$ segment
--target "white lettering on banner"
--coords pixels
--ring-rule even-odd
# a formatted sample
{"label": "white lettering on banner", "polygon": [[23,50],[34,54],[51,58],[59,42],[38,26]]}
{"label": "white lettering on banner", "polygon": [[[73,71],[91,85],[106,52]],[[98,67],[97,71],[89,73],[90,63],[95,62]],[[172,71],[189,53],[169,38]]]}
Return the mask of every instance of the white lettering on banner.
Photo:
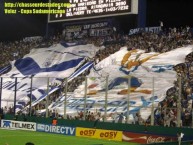
{"label": "white lettering on banner", "polygon": [[131,35],[139,33],[141,29],[139,28],[135,28],[137,29],[131,29],[129,33],[129,35]]}
{"label": "white lettering on banner", "polygon": [[71,126],[69,130],[70,130],[70,134],[74,134],[75,132],[75,128],[71,128]]}
{"label": "white lettering on banner", "polygon": [[147,140],[147,143],[153,143],[164,142],[165,138],[166,137],[155,137],[149,136]]}
{"label": "white lettering on banner", "polygon": [[38,124],[37,127],[38,130],[44,131],[45,129],[45,125],[43,124]]}
{"label": "white lettering on banner", "polygon": [[5,128],[16,129],[27,130],[36,131],[36,123],[28,122],[13,121],[11,120],[2,120],[1,123],[1,127]]}
{"label": "white lettering on banner", "polygon": [[81,30],[81,28],[78,28],[74,29],[66,29],[67,32],[80,32]]}
{"label": "white lettering on banner", "polygon": [[41,36],[34,36],[32,37],[26,37],[22,40],[25,42],[35,41],[39,41],[43,40],[43,37]]}
{"label": "white lettering on banner", "polygon": [[108,22],[101,22],[99,23],[90,24],[82,25],[78,25],[66,26],[65,30],[67,31],[65,32],[73,32],[82,31],[83,28],[84,30],[92,28],[92,29],[95,28],[99,28],[108,26]]}
{"label": "white lettering on banner", "polygon": [[[69,103],[67,107],[71,110],[76,110],[80,111],[84,109],[84,108],[79,105],[84,103],[84,100],[83,99],[71,98],[67,101],[69,101]],[[93,108],[94,105],[97,104],[103,105],[105,101],[106,100],[97,100],[93,98],[89,98],[87,101],[87,107],[89,108]],[[126,101],[122,100],[117,101],[117,100],[115,101],[108,101],[108,106],[116,106],[114,105],[120,106],[124,106],[128,103]],[[120,108],[108,107],[107,111],[108,113],[116,111],[121,111],[119,112],[126,111],[127,107]],[[54,109],[58,107],[62,107],[63,106],[63,102],[64,98],[61,98],[61,100],[58,100],[58,102],[53,103],[50,107]],[[100,112],[104,112],[105,111],[104,107],[97,107],[97,108]],[[133,105],[137,103],[133,101],[132,102],[131,100],[131,105]],[[135,110],[137,109],[135,108],[134,108]]]}
{"label": "white lettering on banner", "polygon": [[101,27],[105,27],[109,24],[106,22],[102,23],[91,24],[91,28],[97,28]]}
{"label": "white lettering on banner", "polygon": [[90,29],[90,36],[103,36],[110,35],[112,31],[110,30],[112,29],[106,28],[102,29]]}
{"label": "white lettering on banner", "polygon": [[161,27],[146,27],[144,28],[140,28],[130,29],[129,34],[130,35],[136,34],[142,32],[146,32],[159,33],[161,31]]}
{"label": "white lettering on banner", "polygon": [[148,33],[149,32],[156,33],[160,32],[161,28],[162,27],[149,27]]}
{"label": "white lettering on banner", "polygon": [[[70,135],[74,134],[75,130],[75,128],[69,127],[57,126],[45,125],[45,132],[57,133],[62,134],[72,134]],[[37,128],[40,130],[42,129]]]}
{"label": "white lettering on banner", "polygon": [[83,26],[83,30],[84,29],[97,28],[104,27],[108,26],[108,22],[101,22],[101,23],[87,24]]}
{"label": "white lettering on banner", "polygon": [[[69,39],[73,37],[76,38],[81,38],[85,35],[96,36],[103,36],[110,35],[112,32],[112,28],[105,28],[107,27],[109,23],[107,22],[100,22],[98,23],[89,24],[83,25],[75,25],[65,26],[65,30],[64,28],[65,33],[65,37]],[[102,29],[99,29],[100,27]],[[98,29],[96,29],[97,27]]]}

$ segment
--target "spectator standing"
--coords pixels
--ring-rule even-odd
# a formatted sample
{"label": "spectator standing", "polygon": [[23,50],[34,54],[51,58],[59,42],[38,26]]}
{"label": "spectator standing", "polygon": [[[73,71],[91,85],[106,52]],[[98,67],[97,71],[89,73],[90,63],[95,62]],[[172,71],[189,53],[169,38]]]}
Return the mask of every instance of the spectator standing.
{"label": "spectator standing", "polygon": [[118,123],[122,123],[124,118],[124,116],[122,112],[120,115],[119,113],[118,119]]}

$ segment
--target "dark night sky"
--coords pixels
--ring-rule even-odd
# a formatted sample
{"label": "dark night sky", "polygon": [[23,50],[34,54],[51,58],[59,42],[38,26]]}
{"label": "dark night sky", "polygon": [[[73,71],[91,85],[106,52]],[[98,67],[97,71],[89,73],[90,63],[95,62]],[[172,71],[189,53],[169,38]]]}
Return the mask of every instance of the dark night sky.
{"label": "dark night sky", "polygon": [[193,27],[193,0],[146,0],[148,1],[147,8],[147,23],[145,23],[149,26],[153,26],[157,24],[159,24],[159,20],[163,21],[165,26],[168,27],[172,27],[177,26],[177,27],[181,26],[185,26],[188,25]]}
{"label": "dark night sky", "polygon": [[[1,7],[0,14],[0,41],[5,41],[17,39],[20,39],[27,36],[31,36],[44,35],[46,30],[47,15],[19,15],[21,14],[12,15],[4,14],[3,9],[3,4],[2,0],[1,0],[0,5],[1,3],[0,9]],[[41,0],[23,0],[26,2],[30,2],[39,1]],[[14,1],[18,1],[16,0],[11,0]],[[9,0],[5,0],[7,1]]]}
{"label": "dark night sky", "polygon": [[[164,26],[168,27],[189,25],[193,27],[193,10],[192,12],[193,4],[193,0],[147,0],[147,20],[146,22],[147,26],[155,26],[159,25],[159,20],[163,21],[164,22]],[[17,39],[19,39],[23,37],[30,36],[45,35],[46,28],[47,16],[45,15],[5,15],[3,11],[3,1],[1,0],[0,3],[0,41],[7,41]],[[42,0],[30,0],[33,1],[44,1]],[[25,2],[29,2],[29,0],[25,0]],[[17,0],[12,0],[15,1]]]}

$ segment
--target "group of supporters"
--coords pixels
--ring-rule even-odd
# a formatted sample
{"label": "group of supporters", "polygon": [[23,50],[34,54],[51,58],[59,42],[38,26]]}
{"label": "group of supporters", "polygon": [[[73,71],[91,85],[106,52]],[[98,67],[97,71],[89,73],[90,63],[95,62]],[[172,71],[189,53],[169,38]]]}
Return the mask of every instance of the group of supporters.
{"label": "group of supporters", "polygon": [[177,111],[180,111],[181,118],[180,119],[180,126],[192,126],[193,124],[193,120],[192,116],[193,112],[193,91],[192,93],[193,87],[193,52],[191,52],[191,53],[187,55],[185,59],[185,63],[177,64],[179,65],[174,66],[174,69],[177,73],[177,81],[174,82],[174,86],[172,88],[168,89],[166,98],[161,102],[160,102],[158,107],[155,112],[155,123],[156,125],[173,126],[177,126]]}
{"label": "group of supporters", "polygon": [[11,61],[21,58],[26,54],[30,52],[30,49],[36,47],[38,45],[36,41],[26,42],[22,40],[21,41],[7,42],[0,42],[1,59],[2,60],[4,61],[0,61],[0,68],[9,65],[10,61]]}
{"label": "group of supporters", "polygon": [[[0,61],[0,70],[5,67],[9,65],[11,61],[16,60],[21,58],[25,55],[29,53],[31,49],[41,47],[47,47],[59,42],[60,37],[57,35],[53,37],[50,37],[50,39],[36,39],[26,40],[26,39],[10,42],[0,42],[1,60],[3,60],[4,61]],[[5,71],[4,73],[6,73]]]}
{"label": "group of supporters", "polygon": [[[177,105],[179,97],[179,91],[181,87],[181,101],[180,103],[181,109],[180,113],[181,117],[180,122],[180,126],[191,126],[193,122],[192,121],[192,112],[193,104],[192,102],[193,98],[192,94],[193,86],[193,52],[186,56],[185,63],[176,65],[174,68],[178,75],[178,80],[174,83],[174,87],[168,90],[166,97],[163,101],[159,103],[158,108],[154,112],[154,125],[173,126],[173,127],[177,126],[177,111],[178,105]],[[125,40],[128,50],[137,49],[141,49],[146,51],[144,52],[159,52],[161,53],[169,51],[173,49],[185,46],[193,43],[193,39],[188,27],[178,29],[174,28],[167,31],[163,31],[159,34],[142,32],[142,33],[130,36],[121,36],[116,37],[113,41],[118,40]],[[121,42],[117,44],[111,44],[107,45],[105,50],[97,52],[95,58],[95,62],[97,63],[107,57],[111,54],[119,50],[122,45]],[[113,121],[114,123],[115,121],[123,123],[126,121],[126,116],[123,114],[112,113],[108,115],[108,119]],[[141,116],[139,111],[135,116],[132,123],[137,124],[150,124],[151,115],[146,121]],[[76,119],[81,118],[79,113],[76,117],[70,117],[67,119]],[[92,116],[94,115],[96,121],[98,117],[98,114],[91,112]],[[100,116],[100,120],[104,120],[104,116]],[[179,87],[179,81],[181,78],[181,84]]]}
{"label": "group of supporters", "polygon": [[[145,52],[159,52],[161,53],[169,51],[176,48],[185,46],[189,44],[193,44],[193,39],[188,27],[183,28],[163,30],[158,34],[149,32],[143,32],[129,36],[130,35],[121,35],[116,32],[110,36],[97,38],[95,37],[84,38],[85,43],[91,43],[97,46],[105,45],[104,49],[98,51],[93,59],[88,61],[94,61],[96,64],[107,57],[116,52],[123,46],[127,46],[128,50],[139,49],[145,50]],[[193,97],[192,95],[193,85],[193,52],[186,56],[185,63],[180,64],[175,66],[174,69],[178,75],[178,80],[174,82],[174,86],[167,91],[167,96],[163,101],[159,103],[158,108],[154,112],[154,125],[173,126],[177,126],[177,116],[178,102],[181,107],[181,126],[188,126],[192,125],[192,111],[193,105],[192,101]],[[18,41],[10,43],[0,43],[0,48],[3,52],[2,56],[7,61],[0,62],[0,66],[5,66],[10,60],[21,58],[30,51],[31,48],[52,45],[60,42],[61,38],[59,35],[53,37],[48,40],[39,42],[28,42]],[[93,121],[100,120],[104,120],[104,116],[99,112],[87,112],[84,116],[84,112],[79,112],[76,116],[72,116],[68,115],[66,119],[78,119],[82,120],[83,116],[88,120]],[[68,83],[68,92],[72,92],[83,82],[85,77],[89,74],[89,70],[80,76]],[[46,100],[44,100],[32,108],[32,115],[38,115],[38,110],[45,109],[46,104]],[[139,112],[135,115],[133,123],[138,124],[150,124],[150,117],[146,120],[142,119]],[[120,123],[125,122],[125,118],[124,114],[116,114],[114,113],[107,116],[114,122],[116,119]],[[56,101],[61,95],[65,91],[63,86],[63,92],[58,91],[53,94],[49,96],[51,101],[49,103],[50,105],[52,101]],[[49,117],[62,118],[62,116],[58,114],[57,110],[49,110]],[[11,108],[3,108],[3,113],[8,113],[13,112]],[[181,87],[181,102],[179,102],[179,91]],[[30,113],[28,109],[26,114]]]}

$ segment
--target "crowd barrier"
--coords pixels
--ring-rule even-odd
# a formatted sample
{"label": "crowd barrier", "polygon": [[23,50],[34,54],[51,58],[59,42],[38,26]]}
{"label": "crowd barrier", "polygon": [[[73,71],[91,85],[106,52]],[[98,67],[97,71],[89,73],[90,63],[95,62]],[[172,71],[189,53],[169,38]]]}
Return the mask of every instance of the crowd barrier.
{"label": "crowd barrier", "polygon": [[169,142],[173,144],[173,143],[177,141],[177,133],[181,132],[185,135],[184,136],[182,140],[185,144],[192,144],[190,143],[192,142],[188,140],[193,140],[193,129],[189,128],[181,128],[153,126],[148,126],[128,124],[111,123],[103,122],[98,122],[96,126],[94,128],[94,122],[89,121],[69,120],[58,120],[58,124],[56,126],[52,125],[51,124],[51,118],[39,118],[35,124],[35,122],[31,122],[10,120],[5,119],[1,120],[1,127],[3,128],[24,130],[51,133],[67,135],[74,136],[94,138],[98,139],[102,139],[118,141],[122,141],[138,143],[143,144],[152,144],[165,143]]}
{"label": "crowd barrier", "polygon": [[[190,136],[192,135],[193,137],[193,129],[191,128],[184,128],[172,127],[154,126],[149,126],[132,124],[114,123],[102,122],[98,122],[96,125],[95,122],[91,121],[74,120],[58,119],[58,125],[65,126],[79,127],[88,128],[92,128],[96,127],[97,129],[114,130],[126,131],[133,132],[143,132],[155,134],[163,134],[177,136],[175,135],[179,132],[182,132],[186,134],[184,135]],[[31,116],[26,116],[25,119],[30,122],[34,122],[42,124],[51,124],[52,122],[52,118],[48,118]],[[4,119],[10,120],[14,120],[16,116],[8,114],[4,116]],[[24,121],[24,117],[22,116],[18,116],[17,119],[19,121]]]}

